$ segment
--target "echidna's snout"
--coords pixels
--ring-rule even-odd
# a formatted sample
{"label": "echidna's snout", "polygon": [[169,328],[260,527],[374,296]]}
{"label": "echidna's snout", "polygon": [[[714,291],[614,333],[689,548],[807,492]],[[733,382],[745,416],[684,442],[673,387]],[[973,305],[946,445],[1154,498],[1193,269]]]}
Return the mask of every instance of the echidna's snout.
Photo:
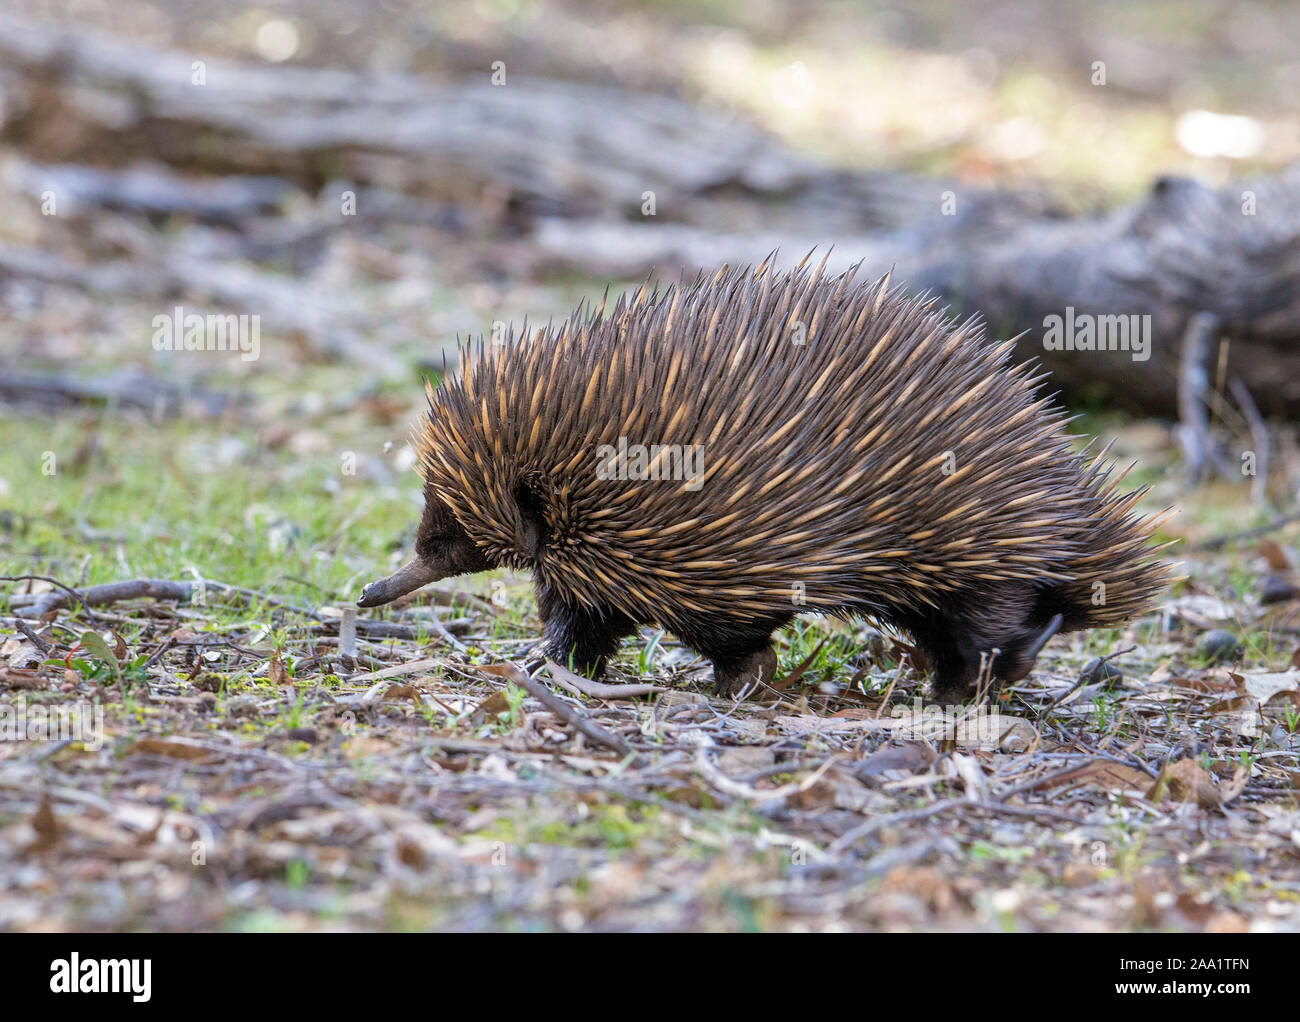
{"label": "echidna's snout", "polygon": [[372,582],[365,586],[357,605],[364,608],[377,606],[389,603],[396,599],[444,576],[425,563],[420,557],[415,556],[391,575]]}

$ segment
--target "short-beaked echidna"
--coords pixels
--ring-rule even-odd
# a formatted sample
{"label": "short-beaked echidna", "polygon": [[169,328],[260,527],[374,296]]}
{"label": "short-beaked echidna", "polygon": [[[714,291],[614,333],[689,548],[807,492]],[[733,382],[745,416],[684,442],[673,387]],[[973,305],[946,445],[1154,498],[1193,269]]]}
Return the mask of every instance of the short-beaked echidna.
{"label": "short-beaked echidna", "polygon": [[727,269],[663,291],[648,284],[607,311],[580,307],[565,323],[465,347],[458,368],[428,394],[430,407],[412,436],[425,484],[425,507],[412,560],[391,576],[367,585],[359,605],[378,606],[441,577],[505,566],[533,572],[549,657],[594,673],[640,623],[663,627],[712,661],[718,689],[726,692],[776,671],[771,634],[801,612],[862,616],[909,632],[931,665],[934,698],[952,702],[971,693],[981,673],[1006,682],[1024,677],[1054,632],[1120,624],[1144,609],[1166,582],[1147,545],[1156,523],[1132,511],[1142,492],[1118,493],[1106,459],[1073,453],[1064,415],[1035,391],[1043,376],[1010,362],[1014,343],[988,344],[975,320],[955,324],[933,299],[910,298],[884,280],[855,284],[856,269],[834,278],[805,266],[777,275],[768,262],[754,271]]}

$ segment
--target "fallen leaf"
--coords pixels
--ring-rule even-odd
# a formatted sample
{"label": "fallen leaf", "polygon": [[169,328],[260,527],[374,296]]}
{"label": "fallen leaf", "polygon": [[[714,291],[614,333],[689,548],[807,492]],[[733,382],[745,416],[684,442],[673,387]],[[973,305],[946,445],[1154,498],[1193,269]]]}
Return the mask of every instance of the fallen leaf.
{"label": "fallen leaf", "polygon": [[889,780],[909,776],[928,770],[939,755],[928,745],[918,742],[899,745],[892,745],[882,748],[851,765],[852,772],[861,779],[878,778]]}
{"label": "fallen leaf", "polygon": [[808,655],[805,659],[783,678],[773,683],[772,687],[777,691],[787,691],[795,685],[814,661],[828,640],[824,638]]}
{"label": "fallen leaf", "polygon": [[[32,690],[45,688],[47,683],[40,671],[36,670],[8,667],[9,668],[0,667],[0,683],[4,683],[14,689],[25,689]],[[80,675],[70,671],[79,682]]]}
{"label": "fallen leaf", "polygon": [[770,748],[765,746],[743,745],[723,748],[718,755],[717,764],[720,770],[731,777],[765,769],[775,764],[775,752]]}
{"label": "fallen leaf", "polygon": [[471,714],[471,723],[477,727],[487,722],[497,722],[499,714],[506,713],[510,710],[510,705],[504,691],[495,691],[480,703]]}
{"label": "fallen leaf", "polygon": [[43,794],[41,801],[31,820],[31,825],[37,836],[26,848],[26,852],[30,853],[44,851],[56,845],[62,838],[64,830],[54,813],[48,795]]}
{"label": "fallen leaf", "polygon": [[466,665],[469,669],[496,677],[504,678],[521,687],[523,680],[526,676],[521,668],[511,663],[499,663],[484,665]]}
{"label": "fallen leaf", "polygon": [[23,641],[14,641],[12,645],[6,642],[5,653],[6,659],[9,667],[24,670],[37,668],[43,664],[45,658],[38,648],[29,642]]}
{"label": "fallen leaf", "polygon": [[1233,620],[1236,615],[1233,607],[1228,603],[1213,596],[1201,594],[1189,594],[1169,601],[1163,606],[1171,615],[1186,620],[1203,629],[1213,627],[1212,623]]}
{"label": "fallen leaf", "polygon": [[383,736],[355,735],[347,739],[343,747],[345,753],[349,760],[354,760],[380,755],[391,752],[397,747],[393,740]]}
{"label": "fallen leaf", "polygon": [[147,737],[137,740],[127,751],[127,755],[144,754],[156,755],[176,759],[196,761],[210,758],[214,755],[212,751],[200,745],[179,739],[167,739]]}
{"label": "fallen leaf", "polygon": [[1259,552],[1266,560],[1270,569],[1275,572],[1284,573],[1289,572],[1293,567],[1283,548],[1275,541],[1266,537],[1259,540]]}
{"label": "fallen leaf", "polygon": [[811,812],[837,809],[859,812],[869,805],[873,796],[871,790],[851,775],[837,768],[831,768],[822,773],[812,784],[795,792],[789,797],[788,805]]}
{"label": "fallen leaf", "polygon": [[1293,697],[1293,701],[1300,702],[1294,698],[1300,691],[1300,668],[1288,671],[1271,673],[1266,672],[1241,674],[1247,692],[1262,706],[1279,694],[1290,693]]}
{"label": "fallen leaf", "polygon": [[1151,779],[1146,773],[1124,764],[1103,760],[1099,760],[1083,765],[1071,773],[1063,774],[1055,779],[1049,787],[1053,787],[1063,784],[1094,784],[1107,791],[1148,791],[1152,785]]}
{"label": "fallen leaf", "polygon": [[1275,697],[1286,694],[1292,703],[1300,705],[1300,668],[1282,672],[1232,672],[1230,676],[1234,683],[1238,695],[1218,701],[1210,707],[1210,713],[1223,713],[1245,709],[1248,716],[1258,716],[1258,710]]}
{"label": "fallen leaf", "polygon": [[1152,785],[1145,796],[1152,802],[1158,804],[1166,797],[1179,802],[1193,802],[1205,809],[1221,809],[1224,800],[1222,794],[1208,773],[1193,759],[1185,758],[1163,769],[1160,776]]}
{"label": "fallen leaf", "polygon": [[79,637],[79,643],[82,647],[90,652],[92,656],[106,664],[112,669],[116,680],[121,681],[121,670],[119,660],[102,637],[98,633],[91,631],[86,631]]}
{"label": "fallen leaf", "polygon": [[945,913],[953,910],[957,904],[957,897],[951,884],[939,871],[931,867],[897,866],[887,872],[881,882],[881,892],[904,893],[918,898],[934,912]]}

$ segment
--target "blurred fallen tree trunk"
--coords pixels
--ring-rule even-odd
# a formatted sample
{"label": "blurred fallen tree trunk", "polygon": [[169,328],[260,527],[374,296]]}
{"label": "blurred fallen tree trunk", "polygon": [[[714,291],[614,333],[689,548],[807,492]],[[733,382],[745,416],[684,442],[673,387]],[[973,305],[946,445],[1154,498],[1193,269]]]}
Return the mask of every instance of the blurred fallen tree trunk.
{"label": "blurred fallen tree trunk", "polygon": [[68,373],[24,372],[5,366],[5,373],[0,376],[0,403],[34,405],[49,410],[75,405],[131,407],[145,412],[156,419],[185,412],[191,415],[216,416],[221,414],[230,402],[229,396],[196,386],[185,388],[174,385],[135,368],[124,369],[107,375],[86,376]]}
{"label": "blurred fallen tree trunk", "polygon": [[227,63],[0,16],[0,63],[15,105],[8,113],[5,134],[45,161],[63,162],[126,161],[146,155],[170,164],[225,173],[274,174],[322,183],[332,177],[371,181],[443,198],[478,201],[487,187],[503,195],[526,195],[548,208],[576,214],[640,207],[645,190],[657,191],[664,202],[732,184],[768,195],[799,187],[820,172],[817,166],[774,145],[760,132],[733,118],[696,112],[674,100],[570,83],[510,78],[508,84],[435,80],[400,74],[362,75],[337,70]]}
{"label": "blurred fallen tree trunk", "polygon": [[114,259],[90,265],[75,264],[54,253],[0,243],[0,283],[9,276],[49,283],[68,284],[92,294],[127,295],[156,302],[170,314],[173,304],[163,305],[179,295],[191,295],[225,308],[243,310],[264,320],[268,331],[296,336],[323,356],[349,359],[389,377],[401,377],[405,371],[401,361],[367,338],[363,316],[323,289],[299,282],[296,278],[265,273],[244,264],[216,262],[164,247],[159,253],[144,257]]}
{"label": "blurred fallen tree trunk", "polygon": [[[671,99],[582,84],[509,78],[506,85],[394,75],[363,75],[328,69],[226,63],[0,16],[0,85],[7,95],[2,138],[39,161],[128,167],[148,159],[191,173],[283,177],[313,192],[340,180],[415,199],[490,210],[503,253],[516,268],[569,266],[602,276],[639,276],[653,265],[661,274],[759,259],[776,247],[785,263],[833,243],[835,269],[863,259],[872,275],[893,268],[910,287],[938,291],[959,313],[979,313],[1002,335],[1025,332],[1020,355],[1040,357],[1070,397],[1177,416],[1182,340],[1194,316],[1212,316],[1217,331],[1206,346],[1214,416],[1233,414],[1227,393],[1245,393],[1263,415],[1300,416],[1300,170],[1216,190],[1184,179],[1161,179],[1144,199],[1110,212],[1071,218],[1034,193],[1010,193],[887,174],[849,174],[820,166],[745,123]],[[1049,350],[1044,343],[1051,323],[1105,323],[1118,317],[1145,350]],[[227,210],[263,200],[246,179],[242,191],[217,196],[174,190],[175,201]],[[329,339],[342,354],[358,355],[356,333],[344,330]],[[312,327],[329,332],[331,316]]]}
{"label": "blurred fallen tree trunk", "polygon": [[[1038,214],[1016,216],[1010,207],[976,195],[967,215],[939,216],[937,197],[932,211],[898,230],[872,233],[766,231],[756,235],[727,234],[687,224],[646,224],[546,219],[538,226],[538,245],[548,258],[592,272],[633,274],[648,265],[701,267],[756,260],[779,245],[783,262],[797,261],[809,248],[834,240],[829,268],[840,271],[861,259],[873,274],[891,268],[911,289],[936,291],[961,314],[976,312],[1002,337],[1026,332],[1017,354],[1038,357],[1053,371],[1052,383],[1076,399],[1171,416],[1178,414],[1184,336],[1194,319],[1206,316],[1216,327],[1202,348],[1210,414],[1243,425],[1256,408],[1231,409],[1221,388],[1245,389],[1263,415],[1300,417],[1300,166],[1280,176],[1215,190],[1186,179],[1161,179],[1145,199],[1102,215],[1072,218]],[[1132,350],[1048,350],[1049,325],[1109,327],[1118,316],[1125,331],[1150,343],[1145,356]],[[916,188],[934,194],[935,184],[918,182]],[[954,188],[958,211],[967,197]],[[1244,202],[1254,203],[1254,214],[1242,213]]]}

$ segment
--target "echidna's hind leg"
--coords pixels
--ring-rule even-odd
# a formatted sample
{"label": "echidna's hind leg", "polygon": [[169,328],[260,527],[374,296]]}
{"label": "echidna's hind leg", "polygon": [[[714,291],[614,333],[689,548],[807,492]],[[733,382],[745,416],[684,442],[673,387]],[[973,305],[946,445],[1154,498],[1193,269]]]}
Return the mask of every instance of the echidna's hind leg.
{"label": "echidna's hind leg", "polygon": [[567,603],[548,586],[538,583],[536,589],[538,609],[543,622],[544,645],[542,651],[545,656],[573,670],[591,677],[596,677],[603,673],[607,659],[617,651],[622,638],[635,632],[636,623],[625,614],[612,608],[592,609]]}
{"label": "echidna's hind leg", "polygon": [[1062,628],[1064,619],[1052,600],[1033,587],[1010,587],[986,592],[968,604],[957,604],[946,613],[917,617],[901,624],[910,631],[931,665],[930,699],[940,703],[959,703],[975,695],[982,675],[999,683],[1019,681],[1029,673],[1046,642]]}

